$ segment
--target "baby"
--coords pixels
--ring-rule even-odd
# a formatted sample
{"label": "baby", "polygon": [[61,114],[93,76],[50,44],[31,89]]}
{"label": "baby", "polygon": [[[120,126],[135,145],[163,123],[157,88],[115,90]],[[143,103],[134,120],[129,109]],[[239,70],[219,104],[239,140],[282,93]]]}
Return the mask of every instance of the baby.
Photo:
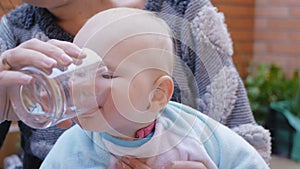
{"label": "baby", "polygon": [[78,124],[72,127],[61,136],[42,164],[41,168],[115,168],[120,157],[127,156],[137,158],[151,168],[162,168],[174,160],[202,162],[208,169],[215,169],[219,168],[226,169],[239,168],[244,169],[269,168],[256,150],[239,136],[226,127],[204,115],[200,112],[184,105],[170,101],[173,91],[172,73],[174,62],[174,50],[173,37],[167,24],[152,13],[137,9],[117,8],[99,13],[90,19],[78,33],[73,42],[79,46],[91,49],[101,56],[109,72],[98,74],[95,80],[95,93],[98,106],[98,111],[83,114],[78,116]]}

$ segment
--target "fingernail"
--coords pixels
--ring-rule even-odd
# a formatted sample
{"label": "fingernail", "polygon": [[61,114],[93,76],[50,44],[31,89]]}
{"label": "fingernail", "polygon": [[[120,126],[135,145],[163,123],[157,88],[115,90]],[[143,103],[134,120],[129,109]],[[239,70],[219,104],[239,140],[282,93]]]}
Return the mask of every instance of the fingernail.
{"label": "fingernail", "polygon": [[78,56],[78,58],[82,59],[87,57],[87,53],[85,52],[83,51],[85,50],[81,50]]}
{"label": "fingernail", "polygon": [[64,62],[69,63],[71,63],[73,61],[71,57],[68,55],[64,53],[61,55],[61,58]]}
{"label": "fingernail", "polygon": [[42,67],[45,68],[51,68],[55,67],[57,63],[56,60],[55,60],[51,58],[47,58],[46,60],[42,62]]}
{"label": "fingernail", "polygon": [[53,67],[57,64],[56,60],[55,60],[51,58],[47,58],[46,61],[45,59],[43,63],[45,64],[42,66],[49,67]]}

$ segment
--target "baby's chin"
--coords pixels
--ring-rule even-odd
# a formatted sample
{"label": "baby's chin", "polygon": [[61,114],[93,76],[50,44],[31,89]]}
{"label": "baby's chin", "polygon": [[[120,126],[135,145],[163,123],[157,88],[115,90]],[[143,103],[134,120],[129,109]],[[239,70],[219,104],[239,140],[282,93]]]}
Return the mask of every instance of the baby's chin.
{"label": "baby's chin", "polygon": [[77,116],[77,122],[80,127],[86,130],[90,131],[99,132],[103,132],[103,120],[100,115],[101,115],[101,109],[99,108],[97,109],[93,109],[89,111]]}
{"label": "baby's chin", "polygon": [[77,124],[83,129],[87,131],[98,132],[106,132],[105,127],[103,125],[98,122],[99,123],[91,122],[90,120],[84,119],[78,119],[78,123]]}

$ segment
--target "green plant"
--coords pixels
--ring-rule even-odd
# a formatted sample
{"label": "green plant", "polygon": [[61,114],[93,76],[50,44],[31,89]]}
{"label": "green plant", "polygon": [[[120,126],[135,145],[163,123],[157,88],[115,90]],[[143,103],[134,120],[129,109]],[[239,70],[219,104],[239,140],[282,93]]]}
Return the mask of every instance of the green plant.
{"label": "green plant", "polygon": [[[279,101],[288,100],[293,100],[298,97],[298,101],[297,103],[294,101],[290,103],[291,108],[295,109],[300,110],[300,90],[298,90],[298,82],[299,80],[298,71],[295,71],[293,76],[290,78],[286,77],[283,70],[278,66],[274,64],[266,65],[268,64],[260,64],[257,68],[256,72],[248,75],[245,82],[251,107],[254,114],[254,116],[259,124],[265,125],[265,122],[270,111],[270,103]],[[295,94],[298,93],[298,96]]]}
{"label": "green plant", "polygon": [[300,83],[299,81],[299,85],[294,98],[290,100],[289,99],[290,104],[289,106],[291,113],[297,116],[298,117],[300,117]]}

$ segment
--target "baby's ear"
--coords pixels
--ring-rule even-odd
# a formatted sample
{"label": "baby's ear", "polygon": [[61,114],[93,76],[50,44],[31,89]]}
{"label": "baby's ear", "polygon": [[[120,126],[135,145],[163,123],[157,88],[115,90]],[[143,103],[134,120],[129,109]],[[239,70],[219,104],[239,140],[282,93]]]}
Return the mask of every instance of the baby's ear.
{"label": "baby's ear", "polygon": [[170,100],[173,93],[174,88],[174,84],[172,79],[170,76],[164,75],[166,76],[162,76],[158,79],[156,81],[154,85],[155,87],[151,94],[149,99],[150,103],[149,111],[157,112],[163,108],[169,101]]}

